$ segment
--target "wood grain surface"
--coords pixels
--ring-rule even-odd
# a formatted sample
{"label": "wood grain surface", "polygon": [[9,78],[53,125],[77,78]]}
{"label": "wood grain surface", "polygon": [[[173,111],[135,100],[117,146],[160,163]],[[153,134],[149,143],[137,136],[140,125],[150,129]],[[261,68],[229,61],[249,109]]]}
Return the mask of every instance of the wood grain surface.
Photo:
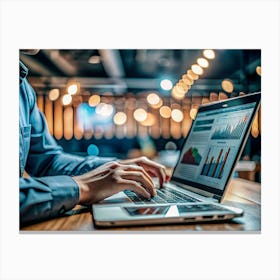
{"label": "wood grain surface", "polygon": [[[57,218],[31,225],[20,228],[21,233],[48,231],[71,232],[91,232],[100,233],[119,232],[124,233],[125,231],[130,233],[133,232],[152,232],[159,233],[159,231],[164,232],[214,232],[241,232],[248,231],[252,233],[259,233],[261,229],[261,184],[242,179],[236,178],[237,179],[232,179],[229,186],[223,202],[224,204],[244,209],[244,216],[225,222],[198,223],[192,224],[168,225],[144,226],[122,227],[101,229],[94,226],[92,215],[89,209],[86,213],[84,209],[81,213],[70,216]],[[73,209],[75,210],[79,210],[79,206]]]}

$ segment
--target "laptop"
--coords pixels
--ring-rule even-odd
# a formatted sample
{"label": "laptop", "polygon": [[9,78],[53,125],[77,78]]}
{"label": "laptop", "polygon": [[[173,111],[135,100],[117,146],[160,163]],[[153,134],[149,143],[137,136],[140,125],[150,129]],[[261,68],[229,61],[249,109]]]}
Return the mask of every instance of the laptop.
{"label": "laptop", "polygon": [[148,200],[129,190],[125,190],[106,199],[99,203],[92,205],[93,218],[96,226],[104,227],[142,225],[170,224],[203,222],[225,220],[229,220],[243,215],[243,210],[235,207],[226,206],[221,203],[226,192],[227,187],[247,140],[254,117],[260,105],[261,93],[257,92],[229,99],[201,105],[181,149],[179,158],[171,176],[171,180],[162,187],[157,189],[157,195]]}

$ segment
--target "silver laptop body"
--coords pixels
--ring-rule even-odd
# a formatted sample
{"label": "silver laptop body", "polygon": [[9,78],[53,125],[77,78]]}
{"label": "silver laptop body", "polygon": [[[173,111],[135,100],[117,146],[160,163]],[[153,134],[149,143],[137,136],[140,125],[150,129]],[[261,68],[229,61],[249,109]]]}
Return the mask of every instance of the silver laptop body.
{"label": "silver laptop body", "polygon": [[221,203],[234,170],[236,164],[239,159],[248,138],[254,117],[260,105],[261,93],[259,92],[199,106],[200,108],[181,149],[179,158],[172,175],[170,182],[165,184],[162,188],[157,190],[157,196],[149,201],[141,198],[131,191],[125,191],[114,195],[97,204],[92,205],[92,212],[95,225],[103,227],[181,223],[189,223],[220,220],[227,220],[243,215],[243,210],[233,207],[226,206]]}

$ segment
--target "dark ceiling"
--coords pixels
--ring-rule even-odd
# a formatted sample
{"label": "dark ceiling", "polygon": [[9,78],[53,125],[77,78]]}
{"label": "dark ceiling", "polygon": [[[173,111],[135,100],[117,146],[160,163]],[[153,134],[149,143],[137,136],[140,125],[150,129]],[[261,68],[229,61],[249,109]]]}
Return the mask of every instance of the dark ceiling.
{"label": "dark ceiling", "polygon": [[[39,51],[37,55],[31,56],[20,53],[20,59],[30,68],[29,79],[33,86],[39,89],[44,89],[56,87],[64,87],[69,79],[75,79],[80,82],[82,88],[86,90],[96,90],[101,92],[110,91],[114,94],[124,94],[127,92],[132,92],[137,93],[145,91],[154,90],[166,95],[166,92],[160,90],[159,83],[162,78],[169,78],[174,84],[180,80],[183,74],[187,72],[199,57],[203,57],[203,49],[188,50],[174,49],[124,49],[120,50],[114,49],[108,49],[90,50],[86,49],[72,50],[58,50],[47,49]],[[261,50],[215,49],[215,59],[209,61],[209,66],[191,88],[190,94],[197,92],[202,95],[208,94],[212,91],[222,91],[221,85],[221,81],[226,78],[231,79],[234,83],[234,91],[250,92],[260,90],[260,77],[256,72],[256,67],[261,65]],[[93,57],[101,62],[95,64],[89,63],[89,58]]]}

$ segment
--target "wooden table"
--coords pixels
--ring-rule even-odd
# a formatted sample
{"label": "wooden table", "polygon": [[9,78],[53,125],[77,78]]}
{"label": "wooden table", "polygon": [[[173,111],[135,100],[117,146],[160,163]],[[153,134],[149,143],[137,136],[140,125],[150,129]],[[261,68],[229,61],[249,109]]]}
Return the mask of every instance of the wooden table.
{"label": "wooden table", "polygon": [[244,216],[235,219],[231,221],[223,222],[199,223],[194,224],[178,225],[143,226],[123,227],[104,229],[99,229],[94,226],[92,215],[90,211],[66,217],[57,218],[20,228],[22,234],[32,231],[69,231],[74,232],[81,231],[100,232],[135,231],[140,232],[144,231],[157,232],[162,231],[171,232],[169,231],[178,232],[209,231],[215,232],[228,231],[240,231],[261,232],[261,184],[238,178],[236,178],[231,180],[227,193],[223,202],[224,204],[242,208],[244,211]]}

